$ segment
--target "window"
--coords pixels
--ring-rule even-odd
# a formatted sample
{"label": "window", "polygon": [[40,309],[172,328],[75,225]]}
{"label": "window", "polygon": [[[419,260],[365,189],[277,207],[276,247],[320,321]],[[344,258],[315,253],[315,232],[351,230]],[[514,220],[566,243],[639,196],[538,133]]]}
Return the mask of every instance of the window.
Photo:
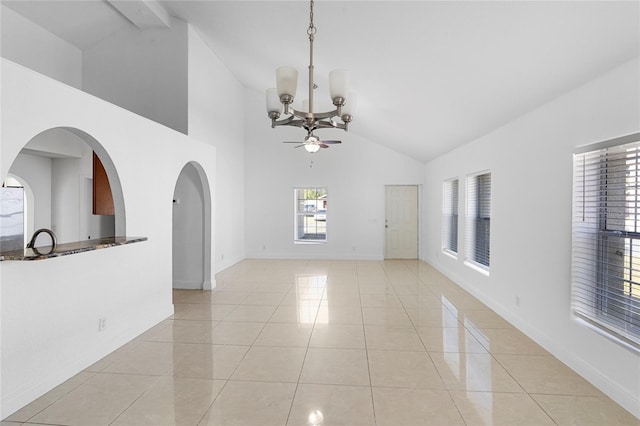
{"label": "window", "polygon": [[294,190],[295,206],[295,234],[294,238],[296,242],[326,242],[327,238],[326,226],[327,222],[327,192],[326,188],[297,188]]}
{"label": "window", "polygon": [[608,335],[640,349],[640,134],[605,142],[598,149],[574,154],[574,209],[572,235],[572,302],[574,313]]}
{"label": "window", "polygon": [[442,221],[442,247],[443,251],[453,254],[457,254],[458,250],[458,205],[459,183],[458,179],[451,179],[443,183]]}
{"label": "window", "polygon": [[476,266],[480,266],[483,270],[488,270],[490,263],[490,227],[491,205],[491,173],[484,173],[467,177],[466,182],[466,209],[465,248],[466,260]]}

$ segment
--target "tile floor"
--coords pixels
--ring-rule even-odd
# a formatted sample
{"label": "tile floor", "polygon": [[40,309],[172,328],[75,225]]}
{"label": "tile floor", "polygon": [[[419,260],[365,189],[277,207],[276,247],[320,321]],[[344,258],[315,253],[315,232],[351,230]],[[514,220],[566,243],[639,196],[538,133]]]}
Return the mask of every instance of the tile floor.
{"label": "tile floor", "polygon": [[219,274],[215,292],[174,290],[175,315],[6,419],[1,425],[39,424],[58,425],[394,425],[640,425],[640,421],[629,414],[509,324],[425,263],[414,261],[280,261],[246,260]]}

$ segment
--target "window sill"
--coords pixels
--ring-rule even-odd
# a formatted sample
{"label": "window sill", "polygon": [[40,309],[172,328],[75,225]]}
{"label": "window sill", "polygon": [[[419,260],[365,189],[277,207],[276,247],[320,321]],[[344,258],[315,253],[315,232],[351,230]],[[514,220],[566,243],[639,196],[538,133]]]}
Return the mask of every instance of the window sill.
{"label": "window sill", "polygon": [[327,242],[327,240],[296,240],[295,239],[294,244],[299,245],[297,244],[304,245],[311,245],[326,244]]}
{"label": "window sill", "polygon": [[486,266],[470,260],[465,260],[464,264],[474,270],[486,276],[490,275],[489,271],[489,267]]}
{"label": "window sill", "polygon": [[443,249],[442,252],[442,253],[451,258],[455,260],[459,259],[457,253],[447,249]]}

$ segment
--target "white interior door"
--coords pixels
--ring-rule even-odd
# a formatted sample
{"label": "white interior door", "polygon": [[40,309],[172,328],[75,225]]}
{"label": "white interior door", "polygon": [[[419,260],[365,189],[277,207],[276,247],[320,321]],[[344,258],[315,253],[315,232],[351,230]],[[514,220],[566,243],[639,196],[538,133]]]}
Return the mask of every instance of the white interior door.
{"label": "white interior door", "polygon": [[418,259],[418,186],[414,185],[387,185],[385,189],[386,216],[385,221],[385,259]]}

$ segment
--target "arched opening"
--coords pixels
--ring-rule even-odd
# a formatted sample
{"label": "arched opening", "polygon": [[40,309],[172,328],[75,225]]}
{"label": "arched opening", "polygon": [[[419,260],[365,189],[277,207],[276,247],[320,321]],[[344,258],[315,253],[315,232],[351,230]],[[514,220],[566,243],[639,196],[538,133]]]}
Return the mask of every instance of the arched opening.
{"label": "arched opening", "polygon": [[184,166],[176,182],[173,199],[173,288],[180,289],[197,289],[210,290],[212,286],[211,281],[211,197],[207,177],[202,167],[197,162],[190,162]]}
{"label": "arched opening", "polygon": [[[33,137],[23,148],[14,160],[9,170],[8,177],[14,177],[24,188],[26,207],[24,211],[25,233],[24,238],[29,239],[34,230],[44,228],[53,230],[58,238],[58,243],[73,242],[119,235],[126,235],[124,200],[118,176],[112,161],[104,148],[95,138],[83,131],[75,128],[59,127],[46,130]],[[110,196],[113,200],[113,215],[94,214],[92,185],[94,174],[94,156],[99,158],[110,186]]]}

